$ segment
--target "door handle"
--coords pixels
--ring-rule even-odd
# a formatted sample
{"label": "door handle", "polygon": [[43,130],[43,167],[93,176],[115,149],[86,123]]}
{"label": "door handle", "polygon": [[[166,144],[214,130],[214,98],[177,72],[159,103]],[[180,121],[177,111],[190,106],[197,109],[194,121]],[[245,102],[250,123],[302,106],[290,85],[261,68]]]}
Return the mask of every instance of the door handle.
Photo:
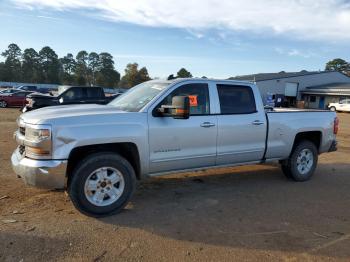
{"label": "door handle", "polygon": [[204,122],[199,126],[206,128],[215,126],[215,124],[210,122]]}
{"label": "door handle", "polygon": [[265,123],[259,120],[256,120],[251,123],[254,125],[261,125]]}

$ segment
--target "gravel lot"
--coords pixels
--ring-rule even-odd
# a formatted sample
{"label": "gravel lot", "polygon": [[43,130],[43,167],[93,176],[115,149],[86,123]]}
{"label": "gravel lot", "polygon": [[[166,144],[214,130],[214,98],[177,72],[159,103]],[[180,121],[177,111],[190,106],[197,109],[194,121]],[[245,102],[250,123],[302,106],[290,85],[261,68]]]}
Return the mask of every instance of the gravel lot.
{"label": "gravel lot", "polygon": [[76,211],[64,192],[41,190],[25,187],[21,180],[15,177],[10,167],[10,156],[15,147],[12,135],[16,128],[15,120],[19,114],[18,109],[0,109],[0,261],[36,261],[40,260],[79,261],[114,261],[118,260],[137,261],[143,260],[154,261],[220,260],[225,261],[239,260],[252,261],[340,260],[350,261],[350,114],[339,114],[340,120],[339,148],[337,152],[321,155],[315,176],[311,181],[303,183],[290,182],[282,175],[278,166],[268,165],[218,169],[204,172],[198,172],[152,179],[139,183],[137,191],[127,209],[118,215],[100,219],[89,218]]}

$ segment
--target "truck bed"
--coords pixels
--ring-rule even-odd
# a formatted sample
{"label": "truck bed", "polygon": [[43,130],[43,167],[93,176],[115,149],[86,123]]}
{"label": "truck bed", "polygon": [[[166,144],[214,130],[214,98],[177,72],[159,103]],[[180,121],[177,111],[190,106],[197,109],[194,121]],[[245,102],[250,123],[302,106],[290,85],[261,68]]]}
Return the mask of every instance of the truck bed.
{"label": "truck bed", "polygon": [[270,111],[266,111],[266,117],[268,122],[267,137],[267,144],[266,159],[283,158],[288,158],[293,146],[294,140],[297,134],[305,132],[314,132],[316,136],[320,135],[319,153],[327,152],[329,149],[333,140],[335,140],[335,136],[333,132],[334,119],[336,118],[336,113],[328,110],[301,109],[287,108],[277,108]]}

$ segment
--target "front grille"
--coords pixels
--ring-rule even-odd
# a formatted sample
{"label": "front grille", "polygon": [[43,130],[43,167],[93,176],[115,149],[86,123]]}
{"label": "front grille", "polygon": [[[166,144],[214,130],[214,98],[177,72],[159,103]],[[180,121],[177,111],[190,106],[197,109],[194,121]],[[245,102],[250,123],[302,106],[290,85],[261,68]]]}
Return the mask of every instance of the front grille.
{"label": "front grille", "polygon": [[19,127],[19,131],[21,135],[25,135],[25,127]]}

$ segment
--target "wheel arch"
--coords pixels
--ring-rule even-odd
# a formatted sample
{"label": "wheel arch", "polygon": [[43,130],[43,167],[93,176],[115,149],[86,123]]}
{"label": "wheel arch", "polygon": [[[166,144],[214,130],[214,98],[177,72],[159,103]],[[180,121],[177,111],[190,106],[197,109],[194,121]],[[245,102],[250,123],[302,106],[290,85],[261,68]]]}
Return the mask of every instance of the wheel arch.
{"label": "wheel arch", "polygon": [[292,150],[292,153],[294,149],[301,141],[306,140],[307,140],[313,143],[316,146],[318,153],[320,148],[322,139],[322,132],[320,131],[307,131],[303,132],[297,133],[294,139]]}
{"label": "wheel arch", "polygon": [[128,142],[124,142],[122,143],[116,143],[96,144],[77,147],[73,149],[70,153],[68,158],[67,173],[67,182],[69,185],[74,170],[78,163],[83,159],[94,153],[102,153],[100,152],[113,153],[118,154],[128,160],[131,165],[134,169],[137,179],[140,180],[141,178],[141,171],[140,158],[139,151],[135,143]]}

